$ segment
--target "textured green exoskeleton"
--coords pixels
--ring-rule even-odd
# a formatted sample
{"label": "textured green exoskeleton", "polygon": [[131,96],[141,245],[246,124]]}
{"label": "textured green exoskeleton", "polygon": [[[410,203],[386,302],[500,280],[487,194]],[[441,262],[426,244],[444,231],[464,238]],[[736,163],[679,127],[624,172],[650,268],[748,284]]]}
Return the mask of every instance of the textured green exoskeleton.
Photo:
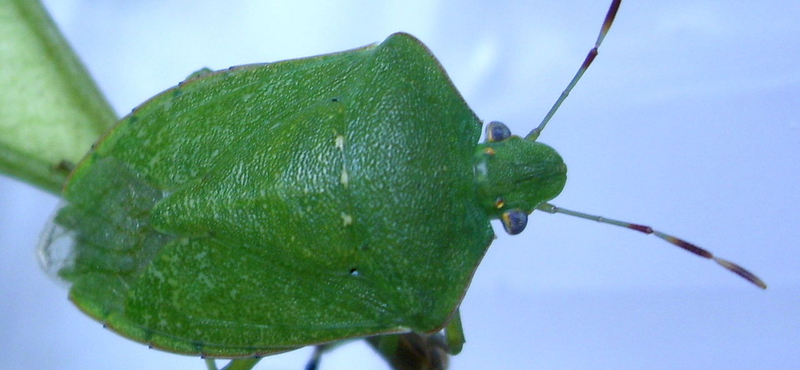
{"label": "textured green exoskeleton", "polygon": [[519,218],[559,194],[566,181],[566,168],[558,154],[547,145],[501,133],[494,124],[486,143],[478,144],[482,125],[460,96],[436,60],[420,42],[406,34],[394,34],[380,44],[334,54],[275,63],[237,67],[194,77],[142,104],[103,137],[77,167],[64,189],[65,203],[56,216],[51,236],[70,240],[70,246],[46,245],[44,253],[58,256],[57,274],[71,284],[70,297],[83,311],[124,336],[168,351],[218,357],[263,355],[342,339],[401,332],[435,333],[447,325],[461,302],[474,272],[494,236],[489,220],[502,218],[510,233],[521,231]]}

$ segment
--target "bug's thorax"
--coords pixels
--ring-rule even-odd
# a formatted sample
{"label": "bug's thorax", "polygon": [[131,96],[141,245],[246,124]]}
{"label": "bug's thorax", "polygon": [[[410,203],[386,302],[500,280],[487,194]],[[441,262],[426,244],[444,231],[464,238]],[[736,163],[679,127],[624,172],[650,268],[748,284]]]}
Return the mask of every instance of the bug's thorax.
{"label": "bug's thorax", "polygon": [[480,143],[477,147],[473,158],[477,196],[482,208],[494,219],[500,218],[504,212],[513,209],[519,209],[529,214],[537,205],[555,198],[562,190],[566,181],[566,166],[558,153],[548,145],[523,139],[517,136],[511,136],[500,141]]}

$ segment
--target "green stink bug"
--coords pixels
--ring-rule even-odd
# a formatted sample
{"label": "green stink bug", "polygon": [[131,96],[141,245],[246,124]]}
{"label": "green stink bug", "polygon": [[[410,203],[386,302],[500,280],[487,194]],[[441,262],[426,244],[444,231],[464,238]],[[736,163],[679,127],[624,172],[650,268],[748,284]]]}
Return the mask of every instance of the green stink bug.
{"label": "green stink bug", "polygon": [[[339,181],[342,186],[349,184],[350,174],[349,172],[345,172],[343,169],[340,173]],[[340,213],[339,215],[341,219],[342,224],[347,227],[348,221],[348,217],[346,216],[350,215],[346,213],[343,215]],[[333,140],[334,142],[333,146],[338,148],[336,139],[339,136],[335,136]],[[361,272],[357,270],[354,271],[351,271],[351,273],[357,272]],[[349,176],[344,176],[347,174]]]}
{"label": "green stink bug", "polygon": [[[308,345],[355,337],[410,331],[426,333],[440,330],[454,313],[474,270],[493,237],[488,218],[474,201],[473,158],[481,126],[419,41],[400,33],[382,44],[331,55],[271,64],[238,67],[192,79],[142,104],[104,137],[74,171],[64,190],[65,205],[56,217],[57,232],[74,233],[75,244],[58,275],[71,282],[70,297],[84,311],[124,335],[169,351],[215,357],[241,357],[270,354]],[[563,185],[563,166],[554,166],[562,180],[541,190],[541,199],[555,196]],[[439,274],[412,268],[438,260]],[[537,144],[533,150],[546,153],[560,163],[554,151]],[[433,105],[442,108],[430,113],[422,108]],[[181,158],[194,158],[191,166]]]}

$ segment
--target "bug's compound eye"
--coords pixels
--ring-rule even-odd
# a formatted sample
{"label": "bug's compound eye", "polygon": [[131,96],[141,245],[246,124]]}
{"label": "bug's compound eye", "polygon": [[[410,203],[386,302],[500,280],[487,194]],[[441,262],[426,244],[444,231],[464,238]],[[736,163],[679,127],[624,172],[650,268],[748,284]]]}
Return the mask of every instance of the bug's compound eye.
{"label": "bug's compound eye", "polygon": [[515,235],[521,233],[525,228],[527,224],[528,216],[526,213],[518,209],[513,209],[507,211],[502,214],[501,218],[504,228],[507,233],[511,235]]}
{"label": "bug's compound eye", "polygon": [[511,136],[511,132],[506,125],[498,121],[491,121],[486,127],[486,142],[497,142],[505,140]]}

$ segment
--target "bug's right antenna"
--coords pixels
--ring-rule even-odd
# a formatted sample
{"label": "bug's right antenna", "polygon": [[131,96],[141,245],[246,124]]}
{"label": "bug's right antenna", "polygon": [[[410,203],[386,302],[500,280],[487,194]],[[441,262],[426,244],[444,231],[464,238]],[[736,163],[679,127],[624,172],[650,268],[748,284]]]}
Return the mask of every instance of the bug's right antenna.
{"label": "bug's right antenna", "polygon": [[767,285],[759,278],[754,274],[737,264],[715,256],[710,252],[686,241],[665,233],[655,230],[648,226],[621,221],[561,208],[549,203],[543,203],[536,207],[538,209],[551,214],[560,213],[580,218],[586,219],[639,231],[646,234],[653,234],[666,241],[683,249],[701,257],[713,260],[723,267],[736,274],[762,289],[766,289]]}
{"label": "bug's right antenna", "polygon": [[599,47],[609,30],[621,3],[621,0],[613,0],[607,13],[599,34],[594,46],[589,52],[581,66],[573,78],[557,100],[539,125],[526,135],[525,140],[535,141],[539,135],[574,87],[586,71],[597,55]]}

